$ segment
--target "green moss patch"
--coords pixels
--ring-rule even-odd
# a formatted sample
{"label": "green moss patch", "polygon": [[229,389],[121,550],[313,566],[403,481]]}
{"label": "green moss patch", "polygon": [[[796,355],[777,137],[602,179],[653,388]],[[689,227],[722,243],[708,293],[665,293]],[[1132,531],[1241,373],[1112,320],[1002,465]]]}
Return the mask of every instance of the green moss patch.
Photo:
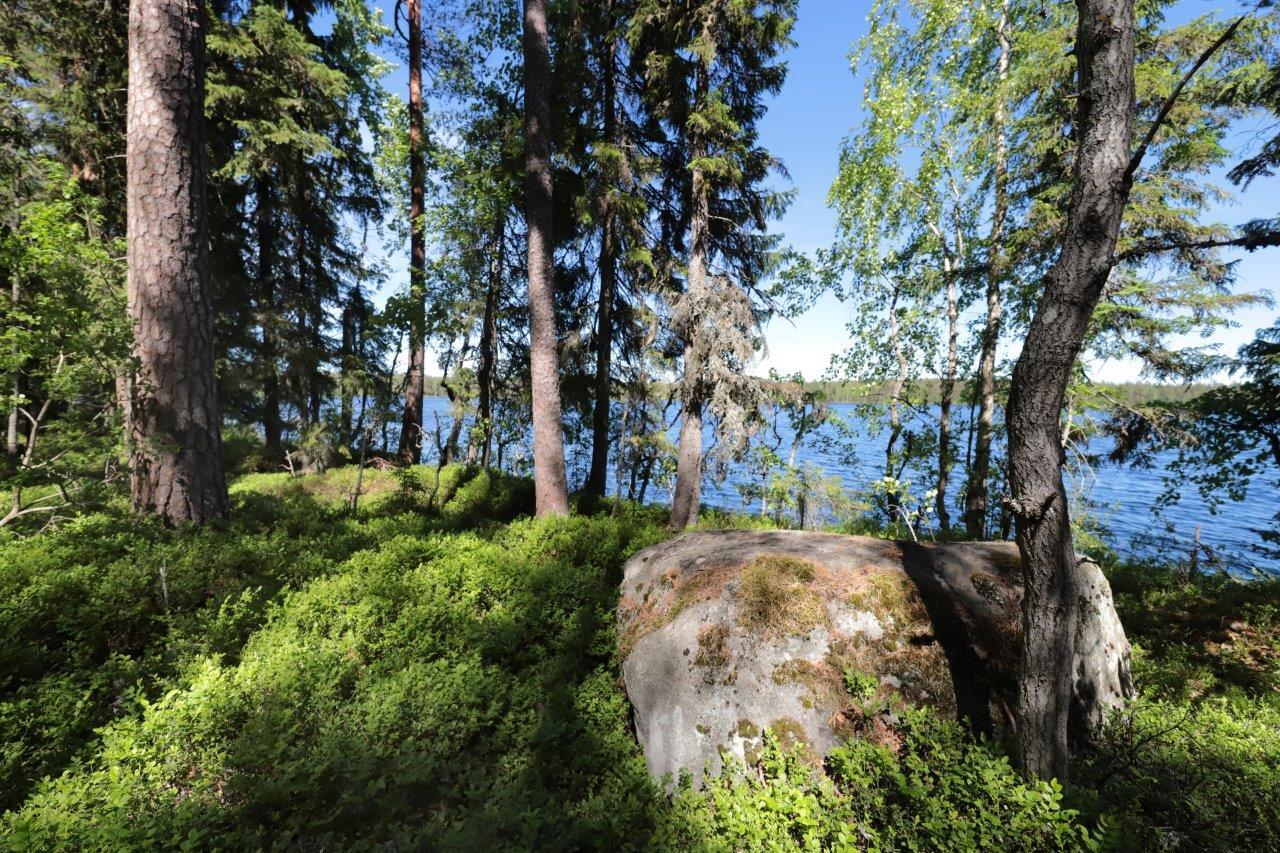
{"label": "green moss patch", "polygon": [[815,576],[815,566],[810,562],[791,557],[767,555],[756,558],[742,569],[737,594],[740,626],[763,637],[772,637],[807,634],[816,627],[828,625],[828,619],[822,596],[810,586]]}
{"label": "green moss patch", "polygon": [[694,665],[705,669],[704,678],[708,683],[714,683],[718,680],[728,683],[732,683],[734,672],[726,672],[733,657],[727,643],[728,631],[725,627],[717,625],[708,625],[701,628],[698,635],[698,653],[694,660]]}

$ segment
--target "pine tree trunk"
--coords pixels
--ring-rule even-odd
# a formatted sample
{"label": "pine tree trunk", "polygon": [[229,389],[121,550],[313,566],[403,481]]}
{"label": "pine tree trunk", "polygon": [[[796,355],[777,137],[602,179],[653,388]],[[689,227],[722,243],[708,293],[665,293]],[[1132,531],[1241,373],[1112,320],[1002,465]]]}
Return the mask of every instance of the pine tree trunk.
{"label": "pine tree trunk", "polygon": [[1069,768],[1068,726],[1076,666],[1076,638],[1084,592],[1072,541],[1066,493],[1061,476],[1062,454],[1060,423],[1065,390],[1089,321],[1111,271],[1116,241],[1131,184],[1128,169],[1134,113],[1134,9],[1132,0],[1078,0],[1077,61],[1079,66],[1078,147],[1071,197],[1061,253],[1050,272],[1014,372],[1008,408],[1009,477],[1024,577],[1023,636],[1017,713],[1020,760],[1029,774],[1066,780]]}
{"label": "pine tree trunk", "polygon": [[560,397],[554,299],[553,268],[550,77],[546,0],[524,0],[523,44],[525,103],[525,209],[528,237],[527,262],[530,314],[530,353],[536,514],[540,516],[568,513],[568,501]]}
{"label": "pine tree trunk", "polygon": [[266,176],[260,176],[256,181],[255,194],[257,198],[256,223],[258,242],[258,306],[262,339],[260,357],[263,374],[263,405],[264,457],[271,462],[280,462],[284,457],[282,442],[283,425],[277,359],[278,350],[275,327],[276,315],[274,276],[278,250],[276,238],[276,226],[270,186]]}
{"label": "pine tree trunk", "polygon": [[[450,409],[454,414],[448,435],[444,443],[439,449],[440,468],[453,462],[458,458],[458,447],[465,416],[459,405],[459,392],[449,383],[449,365],[447,364],[441,380],[441,384],[450,403]],[[470,328],[468,327],[464,334],[457,361],[457,367],[459,371],[463,369],[470,349]]]}
{"label": "pine tree trunk", "polygon": [[[290,366],[295,388],[295,398],[293,402],[298,416],[298,438],[310,427],[310,407],[308,403],[311,393],[310,385],[313,374],[311,363],[313,354],[307,344],[309,338],[308,319],[310,315],[308,304],[311,297],[310,290],[309,263],[305,250],[305,230],[301,224],[306,219],[301,196],[303,191],[299,190],[293,199],[295,223],[292,246],[295,272],[295,323],[293,347],[294,358]],[[302,165],[299,157],[296,174],[302,174]]]}
{"label": "pine tree trunk", "polygon": [[134,511],[156,514],[168,523],[201,523],[226,517],[228,511],[214,367],[213,312],[208,274],[208,241],[205,195],[203,116],[205,59],[203,8],[199,0],[132,0],[129,21],[129,63],[126,148],[127,170],[128,298],[138,370],[131,409],[132,457],[131,493]]}
{"label": "pine tree trunk", "polygon": [[998,49],[996,102],[993,120],[995,141],[993,160],[993,206],[986,288],[987,313],[981,340],[976,384],[979,407],[975,447],[966,490],[965,524],[968,536],[973,539],[985,539],[988,507],[988,492],[995,404],[995,369],[1002,314],[1001,285],[1004,269],[1004,228],[1008,205],[1007,188],[1007,126],[1005,85],[1008,78],[1011,46],[1008,29],[1007,0],[1005,0],[997,26]]}
{"label": "pine tree trunk", "polygon": [[309,363],[311,372],[309,403],[312,424],[321,424],[322,408],[324,399],[329,387],[329,379],[323,371],[323,366],[326,359],[326,349],[324,337],[324,325],[326,318],[324,307],[324,294],[321,288],[321,271],[323,262],[319,254],[317,240],[308,232],[305,244],[310,260],[310,269],[314,270],[312,280],[313,284],[311,298],[309,303],[310,319],[310,345],[312,356]]}
{"label": "pine tree trunk", "polygon": [[[611,392],[611,360],[613,340],[613,305],[615,296],[617,256],[616,212],[609,194],[616,188],[608,185],[600,202],[602,218],[599,266],[600,289],[597,314],[595,391],[591,463],[584,493],[597,498],[604,496],[607,480]],[[603,65],[604,139],[611,145],[618,145],[616,112],[615,71],[616,51],[611,40]]]}
{"label": "pine tree trunk", "polygon": [[400,465],[411,465],[420,462],[423,436],[423,407],[425,392],[425,272],[426,252],[423,216],[425,197],[424,113],[422,90],[422,41],[420,0],[407,0],[409,68],[409,148],[411,195],[410,213],[411,255],[409,275],[410,301],[409,350],[405,386],[405,399],[398,454]]}

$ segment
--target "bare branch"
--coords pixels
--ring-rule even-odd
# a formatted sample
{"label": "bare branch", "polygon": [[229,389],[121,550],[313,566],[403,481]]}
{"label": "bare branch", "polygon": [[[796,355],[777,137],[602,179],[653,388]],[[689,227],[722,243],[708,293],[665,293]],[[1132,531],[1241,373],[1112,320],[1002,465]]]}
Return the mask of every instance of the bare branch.
{"label": "bare branch", "polygon": [[1140,242],[1118,254],[1116,258],[1118,262],[1133,260],[1150,255],[1172,250],[1185,251],[1229,247],[1237,247],[1252,251],[1260,248],[1280,246],[1280,227],[1261,224],[1251,229],[1248,224],[1243,228],[1244,233],[1237,237],[1201,240],[1177,240],[1163,241],[1154,239]]}
{"label": "bare branch", "polygon": [[1225,44],[1231,39],[1242,24],[1253,14],[1253,10],[1238,18],[1206,49],[1182,77],[1161,106],[1156,118],[1148,130],[1143,140],[1133,153],[1125,173],[1126,180],[1132,179],[1154,139],[1185,87],[1204,64]]}

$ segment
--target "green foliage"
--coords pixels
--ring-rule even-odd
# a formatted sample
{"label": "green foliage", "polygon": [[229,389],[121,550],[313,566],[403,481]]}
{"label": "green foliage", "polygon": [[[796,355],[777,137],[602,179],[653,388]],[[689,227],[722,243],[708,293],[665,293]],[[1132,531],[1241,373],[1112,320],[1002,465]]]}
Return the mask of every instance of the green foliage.
{"label": "green foliage", "polygon": [[[459,465],[400,475],[365,471],[369,498],[356,515],[347,510],[352,468],[302,476],[254,474],[234,485],[235,519],[225,530],[172,531],[107,512],[83,517],[49,533],[0,541],[0,788],[6,795],[0,833],[14,849],[362,847],[709,849],[1092,849],[1104,841],[1133,848],[1266,849],[1276,844],[1274,770],[1280,750],[1275,674],[1280,654],[1280,595],[1272,585],[1190,578],[1133,566],[1112,572],[1117,601],[1137,647],[1136,674],[1144,694],[1086,753],[1075,788],[1022,781],[999,750],[923,710],[874,706],[868,713],[891,716],[885,739],[849,741],[821,766],[771,733],[754,763],[668,797],[647,775],[618,680],[613,614],[622,564],[631,553],[665,537],[662,509],[621,505],[610,515],[496,523],[531,508],[529,484]],[[845,683],[854,699],[875,696],[874,679],[850,670]],[[806,577],[804,564],[766,566],[790,588]],[[714,525],[765,523],[742,516],[707,519]]]}
{"label": "green foliage", "polygon": [[0,222],[0,270],[7,292],[0,301],[0,407],[15,418],[16,445],[0,464],[0,479],[12,494],[12,510],[0,519],[0,528],[11,522],[40,526],[74,502],[87,505],[101,498],[104,467],[109,467],[120,441],[112,411],[115,405],[113,379],[128,369],[129,332],[124,307],[123,242],[105,238],[101,201],[89,194],[64,166],[50,159],[37,158],[19,184],[25,192],[12,199],[14,224]]}
{"label": "green foliage", "polygon": [[942,723],[927,710],[906,710],[896,726],[902,741],[896,748],[854,739],[828,756],[825,773],[820,773],[796,751],[783,748],[774,733],[768,733],[758,764],[744,773],[740,767],[710,782],[705,793],[683,787],[674,801],[675,820],[662,826],[659,846],[671,849],[746,850],[977,850],[981,849],[1054,850],[1094,849],[1098,840],[1076,822],[1074,812],[1062,806],[1062,790],[1054,783],[1027,783],[1018,776],[1005,757],[970,739],[956,723]]}
{"label": "green foliage", "polygon": [[879,680],[874,676],[854,669],[846,669],[843,675],[843,681],[846,689],[855,700],[866,701],[872,698],[879,687]]}
{"label": "green foliage", "polygon": [[[349,480],[339,475],[294,478],[281,474],[252,476],[258,492],[239,482],[235,489],[234,521],[227,530],[173,533],[114,512],[83,517],[43,536],[0,540],[0,670],[5,674],[0,686],[0,728],[5,746],[3,774],[4,805],[11,805],[33,781],[64,766],[92,737],[92,729],[135,708],[134,695],[153,693],[203,654],[233,658],[279,592],[331,571],[333,564],[387,536],[428,533],[472,520],[476,512],[507,519],[533,506],[529,484],[500,477],[472,477],[460,504],[450,494],[434,506],[414,506],[412,511],[353,517],[346,511]],[[466,472],[446,467],[443,479],[461,479]]]}
{"label": "green foliage", "polygon": [[1124,566],[1109,572],[1116,604],[1135,649],[1135,678],[1142,693],[1134,703],[1113,718],[1080,760],[1072,798],[1088,812],[1106,811],[1115,845],[1124,849],[1231,850],[1267,850],[1280,848],[1280,792],[1274,782],[1280,762],[1280,581],[1271,580],[1243,583],[1229,578],[1170,572],[1167,567]]}

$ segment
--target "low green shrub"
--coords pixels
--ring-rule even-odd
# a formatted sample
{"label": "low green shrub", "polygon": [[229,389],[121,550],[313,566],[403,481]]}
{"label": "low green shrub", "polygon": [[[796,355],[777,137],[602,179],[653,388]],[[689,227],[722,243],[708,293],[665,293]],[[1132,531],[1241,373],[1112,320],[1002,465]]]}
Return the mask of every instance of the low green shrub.
{"label": "low green shrub", "polygon": [[1273,703],[1249,703],[1218,698],[1190,701],[1169,701],[1143,696],[1109,722],[1097,742],[1077,760],[1075,798],[1083,808],[1093,811],[1104,809],[1111,817],[1113,846],[1129,850],[1250,851],[1280,850],[1280,709]]}
{"label": "low green shrub", "polygon": [[[262,624],[273,600],[282,592],[327,573],[353,553],[396,535],[422,536],[459,526],[456,518],[434,509],[353,515],[345,507],[355,471],[344,468],[324,475],[253,474],[234,485],[232,522],[223,529],[175,531],[117,512],[79,517],[44,535],[0,539],[0,776],[0,808],[16,805],[36,780],[59,771],[94,741],[94,729],[135,711],[138,696],[154,696],[166,689],[190,662],[212,654],[233,662],[248,636]],[[499,476],[490,490],[474,489],[467,512],[510,518],[532,508],[532,493]],[[376,490],[390,475],[367,470]]]}
{"label": "low green shrub", "polygon": [[461,466],[416,469],[399,478],[371,469],[360,511],[348,510],[354,471],[311,476],[251,475],[235,484],[235,518],[226,528],[176,532],[109,512],[87,516],[43,535],[0,541],[0,787],[0,846],[6,849],[271,848],[314,849],[677,849],[722,850],[1076,849],[1081,848],[1253,850],[1280,848],[1276,772],[1280,762],[1275,587],[1235,585],[1132,568],[1112,571],[1117,602],[1136,647],[1135,674],[1144,695],[1080,758],[1075,788],[1024,782],[997,749],[920,710],[901,709],[883,742],[849,741],[818,768],[772,739],[753,764],[669,796],[648,777],[619,680],[614,612],[623,563],[634,551],[667,537],[663,509],[601,502],[598,515],[510,521],[532,508],[529,482]]}
{"label": "low green shrub", "polygon": [[1078,762],[1072,798],[1085,812],[1110,814],[1115,847],[1133,850],[1242,851],[1280,850],[1280,707],[1280,579],[1243,582],[1223,576],[1191,575],[1151,565],[1122,565],[1108,570],[1116,605],[1134,649],[1134,676],[1141,695],[1126,709],[1113,717]]}
{"label": "low green shrub", "polygon": [[704,793],[685,785],[674,800],[674,817],[659,829],[660,846],[671,849],[752,850],[1095,850],[1101,842],[1078,822],[1076,813],[1062,806],[1062,791],[1056,783],[1024,782],[1004,756],[985,744],[975,743],[957,723],[940,721],[931,711],[906,708],[893,725],[899,743],[893,748],[866,740],[852,740],[831,753],[820,773],[798,751],[783,748],[770,732],[757,767],[736,769],[710,781]]}

